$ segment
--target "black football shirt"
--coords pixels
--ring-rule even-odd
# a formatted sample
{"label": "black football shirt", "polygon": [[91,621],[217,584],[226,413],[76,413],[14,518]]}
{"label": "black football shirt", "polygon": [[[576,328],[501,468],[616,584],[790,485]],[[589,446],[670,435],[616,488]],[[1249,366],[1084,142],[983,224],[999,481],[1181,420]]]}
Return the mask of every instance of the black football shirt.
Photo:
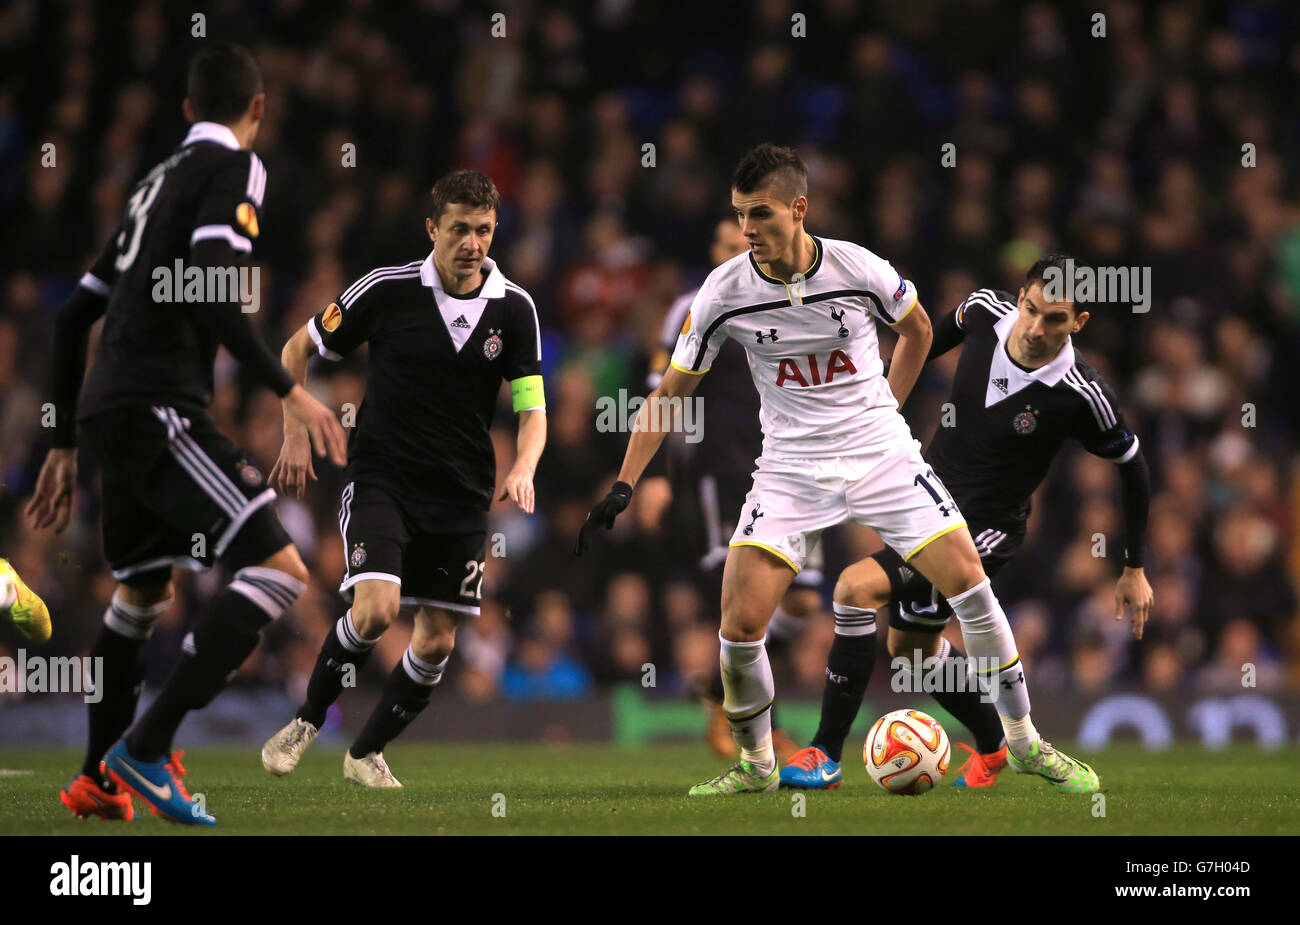
{"label": "black football shirt", "polygon": [[492,260],[484,259],[485,278],[480,288],[460,298],[444,291],[430,255],[423,261],[377,269],[362,277],[309,322],[309,331],[321,355],[335,361],[364,343],[369,343],[366,395],[349,438],[348,476],[387,488],[402,502],[488,510],[495,484],[495,456],[489,432],[502,382],[510,382],[516,412],[544,408],[539,325],[533,301],[524,290],[507,279]]}
{"label": "black football shirt", "polygon": [[157,299],[160,270],[174,274],[178,265],[189,265],[193,248],[206,242],[221,241],[235,255],[248,255],[259,232],[258,222],[268,175],[258,156],[240,148],[229,128],[210,122],[198,122],[173,154],[157,165],[132,189],[119,233],[110,241],[80,285],[108,297],[98,351],[78,402],[78,418],[109,408],[138,403],[206,408],[213,395],[213,364],[220,337],[207,303]]}
{"label": "black football shirt", "polygon": [[1006,343],[1018,315],[1016,300],[1005,292],[983,289],[971,294],[956,310],[953,317],[964,345],[951,388],[952,426],[939,426],[925,455],[969,522],[990,526],[1008,533],[1022,532],[1030,511],[1032,493],[1043,480],[1053,458],[1067,439],[1075,439],[1090,453],[1120,464],[1137,455],[1139,442],[1122,417],[1114,391],[1068,340],[1053,361],[1033,371],[1021,367],[1010,356]]}

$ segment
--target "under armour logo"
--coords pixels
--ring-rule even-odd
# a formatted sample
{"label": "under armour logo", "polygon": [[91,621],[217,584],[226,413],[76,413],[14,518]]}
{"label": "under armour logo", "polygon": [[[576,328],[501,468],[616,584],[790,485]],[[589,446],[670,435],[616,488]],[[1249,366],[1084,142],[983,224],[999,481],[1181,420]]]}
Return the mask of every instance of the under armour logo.
{"label": "under armour logo", "polygon": [[751,522],[743,529],[743,534],[747,536],[752,535],[757,519],[761,518],[764,514],[760,512],[758,504],[756,504],[751,515]]}
{"label": "under armour logo", "polygon": [[1004,377],[1000,377],[992,380],[994,386],[1000,391],[1005,394],[1008,392],[1008,379]]}
{"label": "under armour logo", "polygon": [[843,337],[849,336],[849,329],[843,324],[843,319],[845,312],[843,309],[837,311],[833,309],[830,312],[830,317],[839,324],[838,336]]}
{"label": "under armour logo", "polygon": [[762,331],[757,331],[755,332],[758,344],[764,343],[765,337],[769,337],[773,342],[777,342],[779,339],[777,329],[773,328],[769,328],[770,334],[765,335]]}
{"label": "under armour logo", "polygon": [[1018,672],[1017,677],[1011,680],[1003,679],[1001,681],[1002,689],[1011,690],[1014,684],[1019,683],[1023,685],[1025,683],[1024,680],[1023,672]]}

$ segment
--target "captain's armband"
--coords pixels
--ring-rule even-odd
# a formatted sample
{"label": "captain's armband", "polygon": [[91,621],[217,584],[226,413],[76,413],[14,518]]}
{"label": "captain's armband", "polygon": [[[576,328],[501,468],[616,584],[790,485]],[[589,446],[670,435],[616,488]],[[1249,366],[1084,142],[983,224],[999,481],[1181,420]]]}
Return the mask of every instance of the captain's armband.
{"label": "captain's armband", "polygon": [[541,375],[530,375],[521,377],[510,382],[511,393],[514,411],[518,412],[545,408],[545,400],[543,379]]}

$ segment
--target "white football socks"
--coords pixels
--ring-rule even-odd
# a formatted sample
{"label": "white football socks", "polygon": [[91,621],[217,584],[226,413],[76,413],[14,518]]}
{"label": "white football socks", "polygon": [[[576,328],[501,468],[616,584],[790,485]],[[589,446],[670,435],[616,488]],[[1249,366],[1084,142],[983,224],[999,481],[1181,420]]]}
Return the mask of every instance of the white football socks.
{"label": "white football socks", "polygon": [[728,718],[733,736],[739,746],[742,760],[749,762],[758,773],[766,775],[775,769],[776,763],[771,734],[771,707],[774,697],[774,683],[764,639],[753,642],[733,642],[721,637],[720,664],[724,695],[723,705]]}
{"label": "white football socks", "polygon": [[1010,751],[1019,758],[1027,755],[1038,735],[1029,718],[1030,704],[1025,678],[1013,635],[1004,612],[992,591],[989,579],[985,579],[974,587],[947,600],[958,618],[969,657],[993,666],[991,671],[981,673],[978,679],[982,690],[987,689],[994,701],[1002,723]]}

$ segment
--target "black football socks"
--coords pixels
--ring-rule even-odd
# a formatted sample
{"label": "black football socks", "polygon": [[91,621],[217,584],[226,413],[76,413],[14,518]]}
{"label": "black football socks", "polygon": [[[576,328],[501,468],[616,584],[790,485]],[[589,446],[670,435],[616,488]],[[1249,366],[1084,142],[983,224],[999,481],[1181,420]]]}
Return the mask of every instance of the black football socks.
{"label": "black football socks", "polygon": [[151,605],[139,606],[124,602],[116,591],[103,617],[103,625],[90,653],[91,663],[98,673],[93,698],[88,704],[89,734],[82,772],[103,785],[99,768],[104,755],[132,724],[140,694],[143,675],[143,649],[157,621],[172,603],[172,597]]}
{"label": "black football socks", "polygon": [[281,614],[305,589],[305,584],[282,572],[264,566],[241,569],[231,584],[212,599],[191,633],[183,641],[182,654],[157,698],[127,737],[126,744],[132,757],[148,761],[158,760],[169,753],[176,730],[188,712],[208,705],[226,685],[228,680],[257,646],[262,628]]}
{"label": "black football socks", "polygon": [[[977,750],[982,754],[994,752],[1003,746],[1004,731],[1001,719],[993,702],[983,695],[974,684],[967,684],[963,690],[936,690],[931,692],[935,700],[957,720],[968,728],[975,737]],[[937,656],[936,666],[952,655],[962,655],[953,649],[946,639],[941,639],[941,646]],[[940,667],[940,677],[949,677]]]}
{"label": "black football socks", "polygon": [[308,684],[306,698],[296,715],[319,729],[324,723],[328,707],[336,701],[345,685],[350,686],[371,654],[378,639],[370,640],[363,638],[354,623],[351,609],[335,625],[325,638]]}
{"label": "black football socks", "polygon": [[362,758],[369,754],[380,752],[408,726],[429,703],[435,686],[440,682],[449,657],[436,664],[420,659],[409,646],[401,660],[389,675],[378,703],[349,751],[353,758]]}
{"label": "black football socks", "polygon": [[870,679],[876,658],[876,610],[868,608],[861,608],[835,602],[833,606],[835,625],[835,633],[828,659],[819,727],[811,743],[837,762],[841,761],[843,744],[855,720]]}

